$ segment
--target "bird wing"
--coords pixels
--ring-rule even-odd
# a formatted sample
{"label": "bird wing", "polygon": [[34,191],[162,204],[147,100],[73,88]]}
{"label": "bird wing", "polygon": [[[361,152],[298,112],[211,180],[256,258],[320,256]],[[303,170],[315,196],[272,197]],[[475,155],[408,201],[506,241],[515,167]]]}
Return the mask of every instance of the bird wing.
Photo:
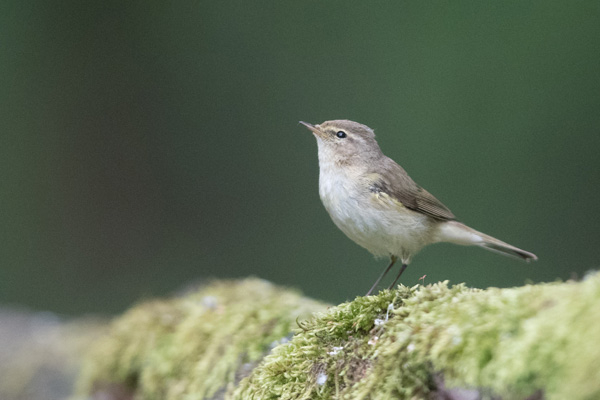
{"label": "bird wing", "polygon": [[374,193],[382,192],[390,196],[400,202],[407,208],[427,215],[438,220],[456,220],[455,216],[446,206],[427,191],[414,182],[402,168],[392,160],[388,158],[387,162],[383,163],[385,167],[377,172],[371,170],[370,189]]}

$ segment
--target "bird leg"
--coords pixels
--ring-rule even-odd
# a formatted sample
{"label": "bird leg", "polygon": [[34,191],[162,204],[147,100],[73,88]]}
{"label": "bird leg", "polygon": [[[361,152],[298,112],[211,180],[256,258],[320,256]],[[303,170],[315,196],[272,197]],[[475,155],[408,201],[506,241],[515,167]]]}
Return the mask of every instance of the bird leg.
{"label": "bird leg", "polygon": [[[379,277],[367,293],[366,296],[369,296],[373,291],[379,283],[381,280],[389,271],[395,263],[397,261],[397,257],[392,255],[390,259],[390,263],[387,267]],[[399,277],[399,275],[397,279],[396,277],[396,281]]]}
{"label": "bird leg", "polygon": [[399,279],[400,277],[407,267],[407,264],[403,263],[399,272],[397,276],[394,281],[388,289],[389,290],[391,290],[395,285]]}

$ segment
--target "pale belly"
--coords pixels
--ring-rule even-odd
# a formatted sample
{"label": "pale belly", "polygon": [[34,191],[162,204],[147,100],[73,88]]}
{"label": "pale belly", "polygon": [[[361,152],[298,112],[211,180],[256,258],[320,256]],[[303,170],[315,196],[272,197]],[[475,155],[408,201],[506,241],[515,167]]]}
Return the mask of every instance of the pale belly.
{"label": "pale belly", "polygon": [[423,247],[432,242],[433,231],[436,223],[430,218],[422,214],[406,208],[392,199],[371,192],[366,188],[360,188],[352,182],[337,176],[336,179],[320,179],[319,192],[324,205],[336,226],[355,242],[368,250],[376,256],[387,256],[394,255],[400,258],[403,262],[407,262]]}

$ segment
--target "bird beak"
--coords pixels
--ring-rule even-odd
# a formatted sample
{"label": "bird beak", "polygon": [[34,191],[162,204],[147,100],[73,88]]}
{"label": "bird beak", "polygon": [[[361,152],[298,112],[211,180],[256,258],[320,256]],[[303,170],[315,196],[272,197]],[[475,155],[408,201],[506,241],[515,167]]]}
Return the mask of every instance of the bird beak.
{"label": "bird beak", "polygon": [[319,129],[319,125],[316,125],[316,126],[309,123],[307,123],[303,121],[299,121],[299,123],[305,126],[317,136],[322,137],[320,138],[325,138],[326,135],[321,131]]}

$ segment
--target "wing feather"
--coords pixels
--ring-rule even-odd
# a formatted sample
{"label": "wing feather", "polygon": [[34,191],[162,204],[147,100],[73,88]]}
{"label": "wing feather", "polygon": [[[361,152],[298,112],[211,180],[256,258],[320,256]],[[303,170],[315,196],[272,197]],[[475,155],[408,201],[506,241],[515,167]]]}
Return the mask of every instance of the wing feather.
{"label": "wing feather", "polygon": [[427,191],[414,182],[408,175],[405,170],[392,160],[386,157],[385,162],[378,164],[384,166],[384,169],[377,172],[373,171],[369,174],[371,185],[370,190],[374,192],[383,192],[394,198],[400,202],[406,207],[415,211],[420,212],[438,220],[456,220],[454,214],[440,201]]}

